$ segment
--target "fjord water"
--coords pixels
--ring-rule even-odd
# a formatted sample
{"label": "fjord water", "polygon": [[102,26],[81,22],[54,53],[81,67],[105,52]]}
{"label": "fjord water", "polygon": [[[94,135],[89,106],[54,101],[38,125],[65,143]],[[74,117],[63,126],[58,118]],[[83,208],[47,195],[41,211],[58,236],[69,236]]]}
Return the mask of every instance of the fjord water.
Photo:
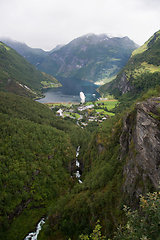
{"label": "fjord water", "polygon": [[37,100],[37,101],[41,103],[62,102],[75,102],[79,103],[80,101],[79,93],[82,91],[85,95],[86,99],[85,98],[86,102],[91,101],[93,101],[100,97],[99,93],[95,90],[100,86],[95,85],[94,83],[85,81],[80,79],[72,78],[67,78],[57,77],[58,81],[62,84],[62,87],[56,88],[52,88],[44,90],[43,95],[45,95],[45,97],[41,99]]}

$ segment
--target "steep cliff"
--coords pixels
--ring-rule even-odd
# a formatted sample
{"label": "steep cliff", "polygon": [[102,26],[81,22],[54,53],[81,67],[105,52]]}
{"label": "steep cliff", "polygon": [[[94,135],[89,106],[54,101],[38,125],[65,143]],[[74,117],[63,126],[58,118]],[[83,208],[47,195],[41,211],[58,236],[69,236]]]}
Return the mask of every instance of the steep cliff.
{"label": "steep cliff", "polygon": [[151,189],[158,189],[159,185],[160,175],[160,123],[159,119],[160,111],[160,97],[152,98],[142,102],[136,104],[136,110],[128,115],[124,120],[124,124],[123,131],[120,138],[120,142],[122,149],[121,159],[127,154],[126,162],[123,173],[125,178],[124,182],[123,187],[124,192],[129,196],[129,202],[132,203],[135,199],[134,197],[138,198],[140,193],[144,193]]}
{"label": "steep cliff", "polygon": [[129,82],[125,73],[124,71],[122,74],[122,76],[120,80],[118,85],[118,89],[121,93],[122,91],[122,95],[132,90],[133,89],[133,85],[132,87],[130,80]]}

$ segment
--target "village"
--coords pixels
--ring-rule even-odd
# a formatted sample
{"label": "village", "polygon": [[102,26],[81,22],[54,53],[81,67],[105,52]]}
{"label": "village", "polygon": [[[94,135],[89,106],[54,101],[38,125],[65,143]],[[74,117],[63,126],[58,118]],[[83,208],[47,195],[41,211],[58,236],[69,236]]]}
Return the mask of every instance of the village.
{"label": "village", "polygon": [[95,123],[101,123],[111,117],[115,115],[112,111],[112,110],[118,102],[118,101],[114,99],[110,100],[104,99],[101,98],[96,101],[92,102],[80,103],[51,103],[47,104],[56,114],[56,115],[65,119],[65,118],[69,118],[74,119],[77,121],[77,125],[81,126],[82,128],[87,126],[89,124],[94,122]]}

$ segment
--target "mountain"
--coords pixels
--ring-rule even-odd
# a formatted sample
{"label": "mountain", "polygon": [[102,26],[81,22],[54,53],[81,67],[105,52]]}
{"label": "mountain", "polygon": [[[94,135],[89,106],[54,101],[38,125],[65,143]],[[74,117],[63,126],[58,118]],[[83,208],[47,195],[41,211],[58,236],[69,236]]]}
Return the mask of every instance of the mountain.
{"label": "mountain", "polygon": [[58,50],[64,46],[65,45],[62,44],[58,45],[49,52],[50,53],[51,53]]}
{"label": "mountain", "polygon": [[160,66],[159,68],[160,62],[160,31],[158,31],[149,39],[148,40],[144,45],[134,51],[133,52],[131,57],[124,68],[120,71],[115,80],[114,79],[111,83],[103,85],[99,88],[99,92],[104,95],[108,93],[115,95],[116,97],[121,96],[132,96],[134,99],[140,96],[140,94],[145,92],[150,88],[160,84]]}
{"label": "mountain", "polygon": [[36,48],[32,48],[26,45],[25,43],[16,41],[11,39],[12,38],[1,37],[0,40],[1,41],[7,45],[12,48],[16,51],[22,56],[28,60],[31,64],[36,65],[37,63],[42,61],[48,54],[48,52],[46,52],[41,49]]}
{"label": "mountain", "polygon": [[27,95],[31,97],[36,97],[37,94],[40,93],[42,88],[45,87],[50,87],[61,86],[61,84],[53,77],[36,69],[36,67],[28,62],[28,61],[19,54],[14,50],[2,42],[0,42],[0,89],[4,91],[7,91],[22,95]]}
{"label": "mountain", "polygon": [[27,59],[31,64],[36,65],[40,63],[48,54],[60,49],[63,45],[58,45],[53,49],[50,51],[45,51],[41,49],[37,48],[32,48],[28,46],[28,45],[23,42],[19,42],[10,38],[4,37],[0,37],[0,41],[1,41],[18,52],[20,55]]}
{"label": "mountain", "polygon": [[8,39],[2,39],[7,45],[13,48],[20,54],[24,57],[31,63],[35,65],[40,70],[49,74],[53,76],[71,77],[88,80],[89,81],[109,81],[114,78],[119,71],[124,67],[128,60],[133,50],[139,46],[136,44],[127,37],[120,38],[116,37],[110,37],[105,34],[98,35],[92,34],[88,34],[75,39],[65,46],[59,45],[48,53],[40,49],[34,49],[27,46],[26,44],[15,41]]}
{"label": "mountain", "polygon": [[[147,236],[147,229],[137,238],[128,224],[132,236],[126,234],[125,238],[115,237],[115,233],[118,229],[122,229],[127,220],[123,210],[124,204],[137,211],[134,213],[143,217],[139,203],[140,194],[146,196],[149,191],[159,195],[160,157],[160,88],[157,76],[157,85],[153,81],[159,73],[157,70],[159,62],[159,31],[147,41],[145,45],[133,52],[132,56],[123,70],[113,83],[110,83],[104,93],[110,89],[119,99],[117,114],[103,122],[95,130],[95,126],[92,122],[89,128],[80,128],[73,119],[58,118],[54,113],[55,110],[26,97],[19,96],[8,92],[0,91],[0,171],[1,175],[0,182],[0,239],[5,240],[24,239],[28,232],[34,231],[36,225],[42,217],[45,217],[45,222],[37,240],[80,239],[89,239],[84,236],[78,237],[82,234],[90,236],[98,220],[102,227],[102,234],[109,239],[157,239],[152,231]],[[118,88],[119,84],[117,79],[121,80],[124,71],[125,76],[131,72],[134,78],[128,75],[129,80],[133,80],[140,85],[133,84],[125,93],[125,83],[123,88]],[[1,42],[4,55],[1,54],[0,66],[5,63],[9,56],[6,51],[16,54],[13,50]],[[159,215],[160,202],[156,200],[156,205],[144,200],[144,206],[151,203],[151,210]],[[147,221],[152,229],[155,218],[151,219],[151,215],[148,222],[148,217],[139,222],[140,228],[144,226],[142,221]],[[71,176],[72,169],[81,173],[81,183],[79,183],[75,176]],[[127,102],[129,104],[127,109],[120,107]],[[80,146],[79,154],[77,157],[76,150]],[[145,74],[149,74],[150,82],[147,78]],[[77,167],[77,158],[80,162]],[[134,231],[139,233],[135,227]],[[133,102],[129,101],[132,97]]]}
{"label": "mountain", "polygon": [[119,38],[115,37],[111,38],[104,34],[98,35],[92,34],[88,34],[81,37],[75,39],[68,44],[64,46],[59,50],[49,54],[37,67],[41,70],[55,76],[69,77],[73,77],[83,79],[90,81],[109,80],[114,77],[127,62],[133,50],[137,48],[137,45],[127,37]]}

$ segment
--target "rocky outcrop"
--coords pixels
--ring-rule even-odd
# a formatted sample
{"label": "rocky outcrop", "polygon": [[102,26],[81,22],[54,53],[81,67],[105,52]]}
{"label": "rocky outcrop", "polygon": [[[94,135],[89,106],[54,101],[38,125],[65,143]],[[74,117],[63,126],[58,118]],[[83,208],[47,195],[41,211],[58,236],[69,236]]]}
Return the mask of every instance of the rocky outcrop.
{"label": "rocky outcrop", "polygon": [[118,89],[122,94],[122,95],[132,90],[133,90],[133,86],[131,86],[130,80],[129,82],[126,76],[124,71],[123,73],[120,80],[118,85]]}
{"label": "rocky outcrop", "polygon": [[160,98],[152,98],[140,103],[136,103],[136,110],[128,115],[124,120],[124,124],[123,131],[120,138],[120,143],[122,148],[120,160],[126,153],[127,159],[123,172],[125,179],[123,186],[124,193],[128,193],[131,202],[134,197],[138,198],[140,194],[149,191],[151,187],[158,190],[160,178],[160,122],[159,120]]}

